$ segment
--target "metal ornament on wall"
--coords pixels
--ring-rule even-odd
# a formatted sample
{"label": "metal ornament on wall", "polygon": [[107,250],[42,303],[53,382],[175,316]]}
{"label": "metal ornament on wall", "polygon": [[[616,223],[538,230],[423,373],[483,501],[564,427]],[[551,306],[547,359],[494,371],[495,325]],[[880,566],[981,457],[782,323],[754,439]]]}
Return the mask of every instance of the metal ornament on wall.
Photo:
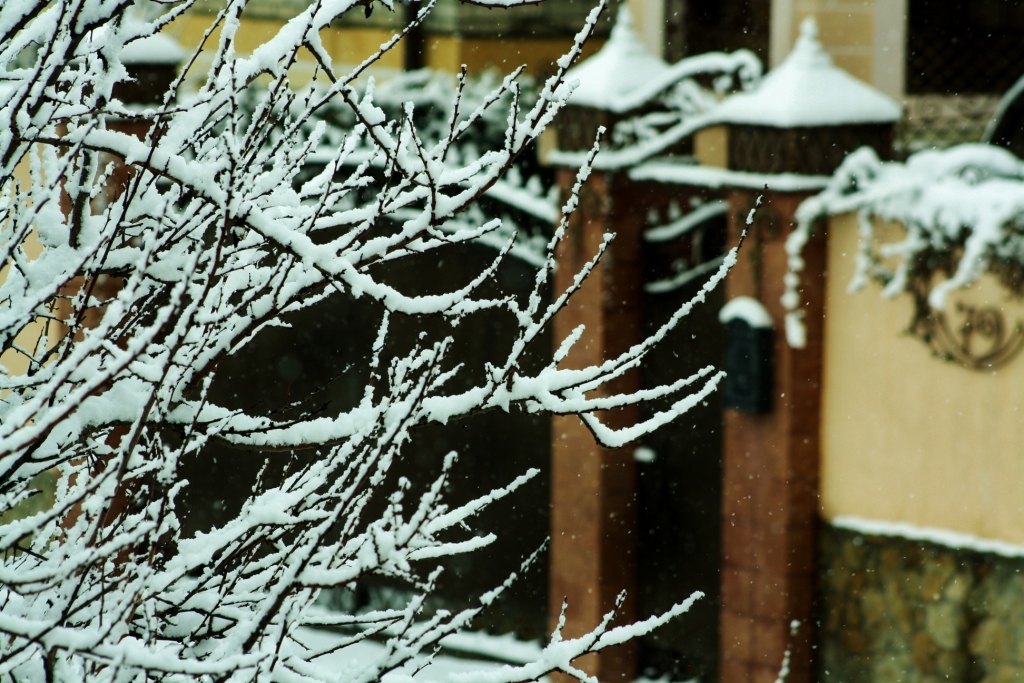
{"label": "metal ornament on wall", "polygon": [[1008,323],[1001,308],[993,305],[977,305],[961,302],[956,303],[951,312],[934,311],[927,302],[926,292],[919,287],[915,291],[915,318],[909,331],[927,344],[938,357],[976,371],[989,371],[1006,364],[1019,354],[1024,347],[1024,321],[1018,319],[1015,324]]}
{"label": "metal ornament on wall", "polygon": [[987,371],[1008,363],[1024,348],[1024,322],[1018,321],[1010,332],[1001,310],[993,306],[981,307],[958,303],[956,307],[959,320],[953,323],[944,312],[932,312],[923,322],[924,334],[918,333],[940,357],[974,370]]}

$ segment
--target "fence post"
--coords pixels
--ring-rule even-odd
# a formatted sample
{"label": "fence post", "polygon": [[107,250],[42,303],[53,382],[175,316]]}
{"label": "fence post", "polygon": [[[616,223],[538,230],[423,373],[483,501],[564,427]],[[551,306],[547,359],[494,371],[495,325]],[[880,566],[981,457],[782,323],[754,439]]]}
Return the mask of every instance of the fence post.
{"label": "fence post", "polygon": [[[614,609],[620,592],[627,592],[614,623],[628,623],[636,617],[636,467],[630,447],[611,449],[600,446],[576,416],[554,416],[552,422],[551,530],[549,616],[552,628],[557,622],[564,598],[569,602],[564,637],[577,637],[596,627],[606,613]],[[555,348],[579,325],[585,325],[587,330],[561,365],[565,367],[584,367],[616,356],[641,339],[641,281],[640,236],[645,214],[622,195],[623,177],[595,171],[584,186],[579,207],[569,223],[568,233],[556,253],[555,293],[563,293],[581,267],[596,253],[605,233],[615,232],[617,237],[589,279],[554,320]],[[576,665],[603,681],[631,681],[636,671],[636,643],[631,643],[582,658]],[[637,408],[602,412],[600,419],[613,428],[629,426],[639,419]],[[617,378],[604,392],[613,393],[636,391],[640,386],[639,370],[632,370]],[[575,176],[572,168],[558,169],[560,186],[570,188]]]}
{"label": "fence post", "polygon": [[730,683],[769,683],[778,679],[785,660],[788,670],[787,683],[809,683],[813,679],[814,607],[819,478],[819,449],[826,249],[824,227],[816,231],[801,252],[805,264],[800,274],[800,306],[806,331],[806,344],[798,349],[787,343],[782,298],[788,266],[787,238],[795,226],[795,210],[806,197],[820,189],[848,153],[863,145],[871,145],[882,158],[891,158],[894,122],[901,116],[897,103],[835,67],[817,39],[813,20],[808,20],[790,57],[766,76],[756,91],[732,96],[719,105],[716,135],[723,138],[731,181],[728,244],[737,244],[758,195],[764,196],[727,283],[727,301],[740,296],[754,297],[766,308],[774,323],[772,398],[769,412],[725,411],[723,441],[723,548],[720,664],[721,680]]}
{"label": "fence post", "polygon": [[[786,265],[785,240],[793,225],[792,214],[807,194],[733,190],[730,195],[729,243],[736,244],[758,194],[764,195],[762,208],[750,228],[738,262],[727,280],[727,300],[746,295],[760,300],[774,320],[772,409],[766,413],[748,413],[727,409],[724,416],[723,451],[723,546],[721,626],[721,680],[733,683],[774,681],[789,650],[789,683],[809,683],[812,679],[813,599],[816,576],[815,528],[817,517],[819,435],[822,358],[821,350],[825,267],[824,235],[817,235],[805,246],[802,296],[808,344],[802,349],[791,348],[785,338],[781,298]],[[794,634],[790,627],[794,620],[800,623]]]}
{"label": "fence post", "polygon": [[[549,590],[549,624],[556,626],[564,599],[568,601],[564,637],[578,637],[597,627],[606,613],[616,609],[615,625],[634,621],[637,614],[637,470],[631,445],[615,449],[600,447],[577,416],[556,416],[552,418],[551,531]],[[556,253],[555,296],[570,287],[576,274],[594,257],[608,232],[616,235],[595,270],[554,321],[555,348],[581,324],[587,329],[560,366],[570,368],[597,364],[620,355],[642,339],[642,233],[649,206],[667,198],[655,188],[631,182],[625,172],[606,169],[591,172]],[[558,185],[565,196],[572,187],[584,151],[592,148],[600,126],[605,128],[603,149],[616,146],[611,132],[617,122],[637,112],[619,110],[619,95],[668,69],[664,62],[644,49],[632,29],[629,12],[621,8],[609,40],[602,50],[570,71],[565,79],[579,82],[570,105],[557,119],[557,148],[580,156],[557,170]],[[637,644],[633,641],[578,660],[577,666],[603,682],[632,681],[637,671]],[[598,418],[613,429],[628,427],[640,421],[639,407],[599,412]],[[640,370],[634,368],[594,393],[614,394],[633,392],[641,388]],[[626,599],[616,606],[623,591]]]}

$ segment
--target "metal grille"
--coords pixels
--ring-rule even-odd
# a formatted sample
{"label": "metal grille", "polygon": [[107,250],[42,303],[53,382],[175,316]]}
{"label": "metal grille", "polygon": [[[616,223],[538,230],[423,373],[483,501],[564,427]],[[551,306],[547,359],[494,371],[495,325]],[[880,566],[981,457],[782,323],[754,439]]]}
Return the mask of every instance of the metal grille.
{"label": "metal grille", "polygon": [[[599,127],[603,126],[608,130],[612,130],[614,126],[623,117],[603,110],[570,105],[554,119],[557,135],[558,149],[565,151],[582,151],[591,149],[594,144],[596,135]],[[602,146],[607,147],[611,136],[605,136]]]}
{"label": "metal grille", "polygon": [[893,126],[886,124],[813,127],[784,129],[762,126],[732,126],[729,135],[729,169],[765,173],[798,173],[810,175],[830,175],[850,152],[865,145],[873,148],[883,160],[892,157]]}
{"label": "metal grille", "polygon": [[692,55],[713,51],[732,51],[743,48],[753,51],[763,62],[767,61],[769,48],[771,5],[770,0],[667,0],[665,7],[666,13],[666,58],[673,61]]}
{"label": "metal grille", "polygon": [[953,95],[1002,93],[1010,87],[1024,71],[1024,37],[1020,29],[1009,33],[984,30],[956,29],[916,29],[912,26],[908,29],[907,62],[907,93],[913,95],[930,94]]}

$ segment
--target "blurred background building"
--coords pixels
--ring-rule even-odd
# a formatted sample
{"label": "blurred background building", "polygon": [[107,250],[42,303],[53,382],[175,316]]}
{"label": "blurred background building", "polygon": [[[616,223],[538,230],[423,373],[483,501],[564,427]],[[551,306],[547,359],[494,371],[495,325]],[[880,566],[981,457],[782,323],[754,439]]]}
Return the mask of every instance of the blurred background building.
{"label": "blurred background building", "polygon": [[[898,150],[904,153],[931,146],[978,140],[995,111],[1000,96],[1015,82],[1024,59],[1024,4],[1008,0],[626,0],[634,15],[638,35],[651,52],[673,63],[686,56],[712,51],[752,50],[769,68],[779,64],[794,43],[802,18],[813,15],[818,21],[821,40],[838,66],[903,103],[907,112],[898,132]],[[472,72],[491,67],[507,72],[523,63],[534,76],[547,76],[592,7],[588,0],[549,0],[512,9],[489,9],[453,0],[441,0],[422,27],[380,61],[384,69],[432,68],[456,73],[464,63]],[[358,63],[403,25],[420,3],[397,4],[394,13],[379,4],[369,17],[357,10],[339,22],[323,40],[332,56],[341,63]],[[243,35],[255,45],[309,0],[252,0],[246,10]],[[187,48],[200,43],[207,19],[197,16],[171,29]],[[610,29],[611,10],[587,52],[595,51]],[[196,14],[217,11],[219,0],[203,0],[197,5]],[[312,74],[312,62],[298,66],[298,73]]]}

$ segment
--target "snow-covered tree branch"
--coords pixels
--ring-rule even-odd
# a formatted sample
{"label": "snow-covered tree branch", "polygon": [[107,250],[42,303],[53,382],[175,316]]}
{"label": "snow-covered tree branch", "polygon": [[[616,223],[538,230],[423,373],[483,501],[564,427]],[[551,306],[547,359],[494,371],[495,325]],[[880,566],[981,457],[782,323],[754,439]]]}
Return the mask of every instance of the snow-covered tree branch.
{"label": "snow-covered tree branch", "polygon": [[[450,121],[438,131],[418,128],[413,103],[389,117],[358,80],[382,53],[349,71],[338,69],[320,43],[318,31],[348,10],[364,11],[354,0],[317,0],[252,53],[241,57],[235,46],[244,0],[231,0],[207,33],[215,57],[198,92],[175,99],[176,81],[157,106],[132,105],[115,98],[115,85],[129,76],[121,58],[189,8],[191,3],[165,3],[159,13],[137,13],[132,0],[6,0],[0,11],[0,397],[0,679],[24,681],[121,680],[378,680],[388,672],[413,672],[442,638],[465,626],[509,584],[481,596],[475,609],[427,614],[422,609],[445,556],[477,550],[495,539],[466,531],[476,512],[527,483],[533,471],[476,500],[452,507],[444,501],[444,483],[458,469],[454,453],[422,491],[394,473],[417,427],[491,410],[580,414],[600,441],[616,447],[652,430],[705,396],[720,379],[711,369],[654,390],[597,398],[595,392],[640,361],[666,330],[602,365],[567,371],[551,361],[531,373],[522,360],[598,261],[586,265],[569,291],[547,296],[554,255],[589,169],[582,169],[527,297],[482,293],[516,242],[509,234],[489,265],[457,289],[431,293],[402,291],[388,281],[393,263],[501,233],[501,220],[480,215],[479,203],[552,120],[572,90],[564,77],[599,18],[596,9],[532,103],[524,103],[514,73],[474,107],[462,106],[462,88],[453,89]],[[373,348],[361,364],[369,379],[353,405],[326,409],[301,396],[287,414],[218,405],[210,391],[221,363],[290,314],[339,298],[373,301],[380,312]],[[187,485],[180,468],[214,442],[250,450],[254,458],[286,460],[281,477],[260,477],[238,514],[227,523],[189,536],[181,531],[177,506]],[[684,601],[667,616],[622,629],[603,626],[585,638],[563,641],[556,632],[541,661],[488,680],[529,681],[557,668],[582,678],[572,660],[642,633],[688,608]],[[404,609],[326,616],[311,609],[320,592],[373,576],[392,577],[417,595]],[[296,635],[302,625],[334,626],[349,634],[340,646],[376,635],[389,639],[385,654],[359,671],[325,671]],[[467,368],[452,350],[467,317],[510,314],[518,324],[499,363]],[[649,422],[617,432],[603,425],[595,412],[683,392],[698,385]],[[504,142],[471,157],[452,151],[496,107],[504,107]],[[317,58],[321,85],[298,91],[288,81],[288,69],[305,50]],[[54,504],[25,515],[40,474],[58,477]],[[392,331],[397,318],[407,327],[438,318],[446,323],[412,335]],[[340,129],[323,114],[345,109],[352,125]],[[706,288],[722,279],[732,257]]]}

